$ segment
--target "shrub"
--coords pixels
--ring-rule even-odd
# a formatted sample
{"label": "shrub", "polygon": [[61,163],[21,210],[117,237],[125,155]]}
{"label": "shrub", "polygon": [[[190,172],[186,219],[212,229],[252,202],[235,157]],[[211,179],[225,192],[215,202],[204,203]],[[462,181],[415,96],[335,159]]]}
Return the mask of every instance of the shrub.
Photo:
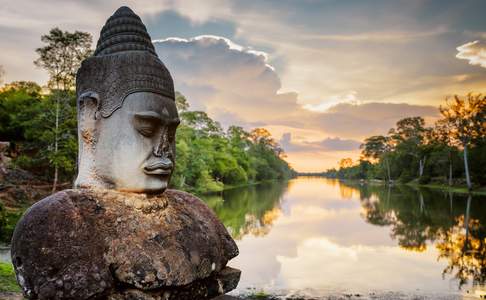
{"label": "shrub", "polygon": [[426,184],[430,183],[431,179],[431,177],[427,175],[424,175],[420,177],[419,180],[419,184]]}

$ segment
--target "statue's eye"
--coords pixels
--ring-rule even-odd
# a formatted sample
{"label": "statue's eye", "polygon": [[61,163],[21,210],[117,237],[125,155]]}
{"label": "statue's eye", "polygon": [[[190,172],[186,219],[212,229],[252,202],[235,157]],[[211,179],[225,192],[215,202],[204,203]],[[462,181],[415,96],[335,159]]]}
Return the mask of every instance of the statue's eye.
{"label": "statue's eye", "polygon": [[160,120],[149,115],[147,116],[148,115],[137,114],[134,118],[134,126],[137,131],[144,136],[149,137],[153,136],[156,132],[158,128],[160,125]]}
{"label": "statue's eye", "polygon": [[140,133],[141,134],[147,137],[151,137],[155,133],[155,129],[153,125],[144,125],[137,127],[137,129]]}

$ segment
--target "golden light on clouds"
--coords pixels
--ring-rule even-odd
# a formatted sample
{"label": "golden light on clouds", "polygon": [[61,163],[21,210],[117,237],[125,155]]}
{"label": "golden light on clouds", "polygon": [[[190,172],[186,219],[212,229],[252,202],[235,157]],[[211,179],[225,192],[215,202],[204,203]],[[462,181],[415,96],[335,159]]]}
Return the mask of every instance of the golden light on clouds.
{"label": "golden light on clouds", "polygon": [[458,47],[457,48],[458,53],[456,56],[457,58],[462,59],[468,60],[470,65],[478,65],[482,67],[486,68],[486,43],[476,40],[475,41],[467,43]]}

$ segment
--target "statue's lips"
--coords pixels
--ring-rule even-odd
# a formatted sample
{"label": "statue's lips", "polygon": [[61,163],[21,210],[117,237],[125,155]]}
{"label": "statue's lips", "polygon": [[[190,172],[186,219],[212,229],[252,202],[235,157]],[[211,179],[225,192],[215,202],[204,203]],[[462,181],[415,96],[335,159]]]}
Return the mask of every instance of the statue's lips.
{"label": "statue's lips", "polygon": [[158,162],[151,165],[147,166],[144,167],[144,173],[148,175],[169,175],[171,174],[171,170],[172,168],[165,163],[163,162]]}

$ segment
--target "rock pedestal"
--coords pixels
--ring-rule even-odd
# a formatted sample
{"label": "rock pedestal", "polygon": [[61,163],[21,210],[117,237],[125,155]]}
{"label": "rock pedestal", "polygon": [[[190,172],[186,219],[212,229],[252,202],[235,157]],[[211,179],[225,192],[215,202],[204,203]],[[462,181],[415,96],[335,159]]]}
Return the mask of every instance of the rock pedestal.
{"label": "rock pedestal", "polygon": [[126,193],[113,190],[78,189],[59,192],[44,199],[30,208],[17,225],[12,242],[12,260],[21,286],[26,297],[30,299],[135,299],[210,299],[234,289],[239,281],[240,271],[227,267],[227,262],[238,254],[236,244],[211,210],[199,199],[185,192],[170,190],[156,196],[146,194]]}

